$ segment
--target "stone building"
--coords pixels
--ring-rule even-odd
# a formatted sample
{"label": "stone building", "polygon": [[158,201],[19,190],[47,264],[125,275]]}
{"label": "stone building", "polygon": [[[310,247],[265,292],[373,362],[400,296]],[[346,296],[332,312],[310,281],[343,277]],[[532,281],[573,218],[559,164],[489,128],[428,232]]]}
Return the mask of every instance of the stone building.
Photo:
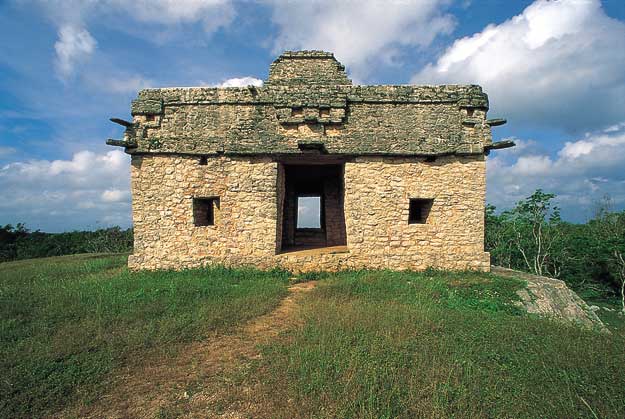
{"label": "stone building", "polygon": [[[489,270],[489,254],[484,251],[485,157],[490,150],[512,146],[512,142],[491,142],[491,127],[506,122],[487,118],[488,98],[478,85],[411,86],[375,86],[353,85],[344,68],[331,53],[316,51],[285,52],[271,64],[268,78],[262,87],[222,88],[167,88],[142,90],[132,104],[133,122],[111,119],[127,128],[123,140],[107,140],[108,145],[122,146],[132,157],[131,181],[135,247],[129,262],[130,269],[178,269],[216,263],[227,265],[251,265],[262,268],[281,267],[297,272],[357,268],[422,269],[428,268]],[[303,224],[301,213],[313,211]]]}

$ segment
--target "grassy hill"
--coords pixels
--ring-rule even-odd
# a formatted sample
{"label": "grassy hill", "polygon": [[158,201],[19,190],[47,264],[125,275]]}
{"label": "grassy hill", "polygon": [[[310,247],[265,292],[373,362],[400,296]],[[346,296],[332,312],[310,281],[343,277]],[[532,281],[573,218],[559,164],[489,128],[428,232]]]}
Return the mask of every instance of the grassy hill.
{"label": "grassy hill", "polygon": [[[140,400],[147,417],[208,416],[294,418],[298,417],[377,418],[411,417],[625,418],[625,329],[602,334],[526,315],[514,304],[523,282],[489,274],[429,272],[424,273],[369,271],[321,275],[313,290],[295,297],[288,291],[288,273],[216,268],[180,272],[128,273],[124,255],[79,255],[0,264],[0,417],[33,417],[74,412],[93,415],[94,409],[117,408],[132,417],[132,406],[112,406],[120,400]],[[111,397],[111,393],[130,384],[136,399]]]}

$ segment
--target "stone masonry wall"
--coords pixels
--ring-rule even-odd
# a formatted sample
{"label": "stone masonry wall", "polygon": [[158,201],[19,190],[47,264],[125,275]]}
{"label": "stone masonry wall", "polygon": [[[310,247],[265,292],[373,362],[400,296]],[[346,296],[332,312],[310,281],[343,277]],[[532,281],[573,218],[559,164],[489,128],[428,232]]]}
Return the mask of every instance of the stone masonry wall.
{"label": "stone masonry wall", "polygon": [[[430,266],[439,268],[489,270],[489,256],[483,250],[485,184],[485,162],[483,156],[459,157],[442,157],[433,162],[426,162],[421,158],[359,157],[345,163],[344,182],[345,186],[344,205],[347,236],[347,252],[319,254],[300,252],[277,254],[277,242],[280,238],[279,187],[284,181],[280,165],[268,157],[209,157],[207,165],[200,165],[196,156],[133,155],[132,160],[133,217],[135,232],[135,252],[129,259],[130,269],[181,269],[216,263],[227,265],[251,265],[262,268],[281,267],[297,272],[354,268],[424,269]],[[193,197],[220,197],[220,205],[215,214],[215,225],[198,227],[193,224]],[[434,202],[426,224],[408,224],[409,198],[433,198]]]}
{"label": "stone masonry wall", "polygon": [[[358,259],[353,263],[357,266],[366,264],[380,268],[399,269],[424,269],[430,266],[438,268],[462,270],[466,269],[489,270],[489,256],[484,250],[485,158],[481,156],[468,158],[447,157],[431,162],[417,162],[413,159],[385,158],[358,158],[345,165],[345,215],[347,230],[347,243],[351,253]],[[410,198],[432,198],[433,204],[426,224],[408,224]]]}
{"label": "stone masonry wall", "polygon": [[[459,107],[458,101],[390,103],[367,102],[348,96],[352,99],[329,109],[319,108],[323,105],[314,103],[300,106],[298,101],[289,108],[278,108],[272,103],[249,104],[174,102],[163,106],[162,114],[154,116],[154,121],[148,121],[145,115],[136,115],[133,121],[138,125],[134,130],[143,134],[133,136],[138,146],[135,151],[141,152],[194,154],[198,155],[235,154],[300,154],[299,140],[306,139],[322,142],[329,154],[358,155],[408,155],[483,154],[484,146],[491,144],[490,129],[484,122],[486,113],[479,109]],[[300,116],[279,117],[283,110]],[[462,125],[463,120],[474,121],[469,126]],[[325,111],[330,115],[326,118],[321,116]],[[366,87],[352,87],[360,91]],[[467,116],[470,110],[472,117]]]}
{"label": "stone masonry wall", "polygon": [[[277,165],[269,159],[257,158],[222,158],[208,159],[207,165],[200,165],[198,157],[148,156],[132,156],[131,183],[133,195],[133,217],[135,240],[134,254],[129,258],[129,268],[134,269],[180,269],[200,265],[210,261],[220,261],[229,265],[245,264],[260,260],[270,260],[276,252],[276,230],[277,222],[276,199]],[[215,215],[215,225],[198,227],[193,224],[193,197],[220,197],[220,206]]]}

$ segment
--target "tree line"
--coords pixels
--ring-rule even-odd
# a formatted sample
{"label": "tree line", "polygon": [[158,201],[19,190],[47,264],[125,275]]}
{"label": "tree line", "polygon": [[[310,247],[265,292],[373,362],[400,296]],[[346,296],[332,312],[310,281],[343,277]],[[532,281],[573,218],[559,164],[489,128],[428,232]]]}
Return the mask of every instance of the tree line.
{"label": "tree line", "polygon": [[517,203],[514,208],[497,214],[494,206],[488,204],[485,216],[486,225],[485,248],[490,252],[492,264],[564,280],[572,288],[585,298],[606,298],[618,296],[625,312],[625,211],[617,212],[613,210],[612,200],[607,196],[596,204],[593,218],[583,224],[575,224],[563,221],[560,216],[560,210],[554,203],[555,195],[538,189],[529,197]]}
{"label": "tree line", "polygon": [[122,229],[118,226],[90,231],[76,231],[60,233],[47,233],[39,231],[30,231],[22,222],[14,226],[9,224],[0,228],[0,262],[15,260],[83,253],[118,253],[131,251],[133,244],[133,229]]}

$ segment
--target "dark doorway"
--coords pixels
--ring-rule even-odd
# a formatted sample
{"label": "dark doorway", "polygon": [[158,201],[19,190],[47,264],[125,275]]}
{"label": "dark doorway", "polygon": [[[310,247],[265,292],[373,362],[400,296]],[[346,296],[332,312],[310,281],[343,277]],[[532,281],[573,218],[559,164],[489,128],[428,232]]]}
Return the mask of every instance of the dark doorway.
{"label": "dark doorway", "polygon": [[335,246],[346,246],[346,234],[344,210],[343,164],[316,164],[314,165],[284,165],[284,195],[282,221],[282,240],[281,251],[290,251]]}

